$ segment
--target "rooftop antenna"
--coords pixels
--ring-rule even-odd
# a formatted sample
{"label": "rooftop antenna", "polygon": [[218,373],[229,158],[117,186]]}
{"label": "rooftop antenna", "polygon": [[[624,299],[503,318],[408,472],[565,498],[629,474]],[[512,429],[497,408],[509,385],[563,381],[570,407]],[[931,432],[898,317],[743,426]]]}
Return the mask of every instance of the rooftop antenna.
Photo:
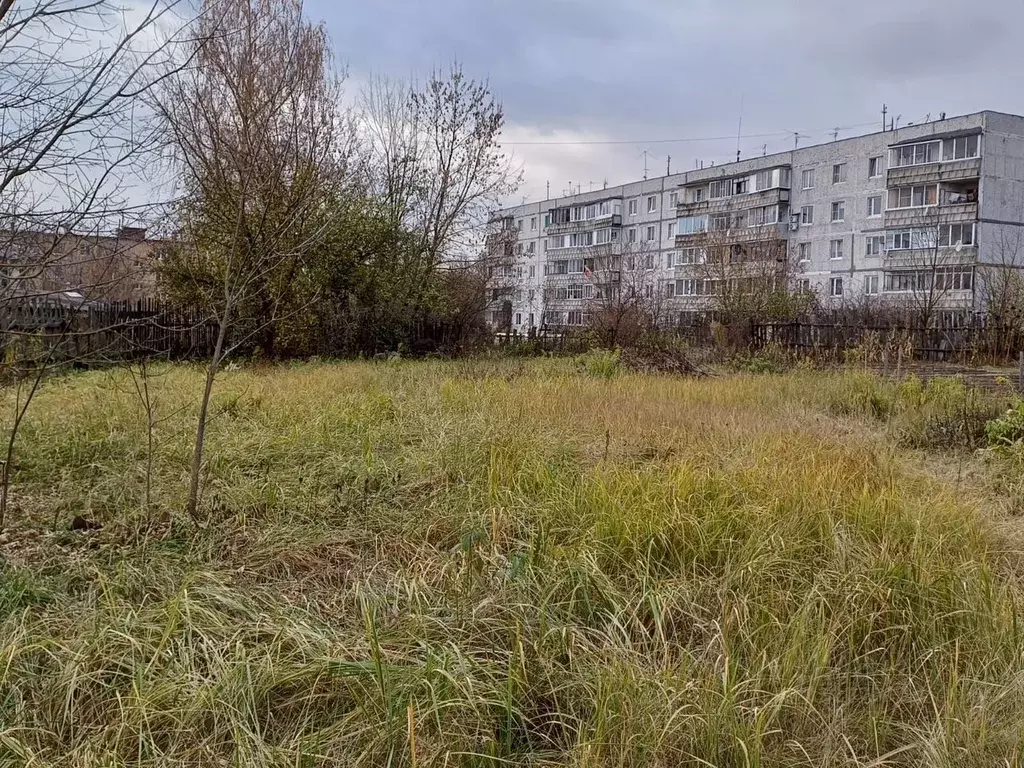
{"label": "rooftop antenna", "polygon": [[550,182],[549,179],[546,183],[546,199],[550,199]]}
{"label": "rooftop antenna", "polygon": [[736,161],[739,162],[741,157],[741,143],[742,125],[744,102],[745,94],[741,93],[741,99],[737,135],[737,142]]}
{"label": "rooftop antenna", "polygon": [[647,149],[644,149],[641,154],[644,159],[644,170],[643,179],[646,180],[648,179],[648,155],[649,153]]}
{"label": "rooftop antenna", "polygon": [[840,131],[839,127],[835,127],[832,134],[833,136],[833,141],[837,141],[839,132]]}
{"label": "rooftop antenna", "polygon": [[795,131],[786,131],[793,134],[794,142],[794,150],[798,149],[800,139],[809,137],[807,136]]}
{"label": "rooftop antenna", "polygon": [[670,176],[671,174],[671,163],[672,159],[670,154],[669,156],[668,154],[667,159],[666,176]]}
{"label": "rooftop antenna", "polygon": [[767,153],[767,145],[766,142],[763,146],[762,151],[762,156],[765,157]]}
{"label": "rooftop antenna", "polygon": [[900,115],[897,115],[894,121],[894,130],[898,130],[899,126],[899,122],[902,117],[901,113]]}
{"label": "rooftop antenna", "polygon": [[594,181],[589,181],[589,190],[587,191],[592,192],[593,190]]}
{"label": "rooftop antenna", "polygon": [[887,109],[887,105],[883,102],[882,113],[882,130],[884,133],[887,129],[887,123],[886,119],[888,110]]}

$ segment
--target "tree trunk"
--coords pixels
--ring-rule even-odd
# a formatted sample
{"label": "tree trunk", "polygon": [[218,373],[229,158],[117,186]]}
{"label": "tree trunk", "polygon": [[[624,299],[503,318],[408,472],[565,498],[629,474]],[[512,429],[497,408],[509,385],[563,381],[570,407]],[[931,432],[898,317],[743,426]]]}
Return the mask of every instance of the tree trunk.
{"label": "tree trunk", "polygon": [[205,384],[196,434],[191,470],[189,494],[187,505],[187,512],[193,520],[197,519],[202,461],[209,404],[216,374],[220,363],[230,319],[231,306],[229,302],[220,321],[220,325],[213,355],[207,368]]}

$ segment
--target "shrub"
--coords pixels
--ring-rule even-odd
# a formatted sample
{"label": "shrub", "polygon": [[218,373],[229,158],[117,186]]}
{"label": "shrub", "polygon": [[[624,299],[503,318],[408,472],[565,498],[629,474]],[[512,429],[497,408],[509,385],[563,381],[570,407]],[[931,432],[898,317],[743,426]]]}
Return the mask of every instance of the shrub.
{"label": "shrub", "polygon": [[645,373],[664,373],[702,376],[704,372],[690,360],[690,349],[684,340],[662,334],[649,334],[640,338],[635,346],[622,351],[621,360],[623,367],[636,372]]}
{"label": "shrub", "polygon": [[734,357],[731,362],[732,367],[741,372],[756,374],[778,374],[787,372],[793,368],[797,360],[796,355],[790,350],[776,342],[770,342],[755,352],[744,352]]}
{"label": "shrub", "polygon": [[898,442],[909,447],[924,448],[955,447],[976,448],[986,444],[988,423],[1005,409],[1005,400],[969,386],[959,377],[936,377],[925,383],[917,376],[909,376],[898,383],[868,374],[855,374],[846,378],[846,384],[833,392],[832,411],[839,414],[863,414],[888,423]]}
{"label": "shrub", "polygon": [[599,378],[612,378],[618,374],[620,367],[620,353],[618,349],[614,350],[594,349],[580,356],[579,361],[582,370],[589,376]]}
{"label": "shrub", "polygon": [[1011,408],[1006,411],[1001,417],[989,421],[986,426],[986,435],[989,446],[996,449],[1008,450],[1017,447],[1024,438],[1024,400],[1018,399]]}

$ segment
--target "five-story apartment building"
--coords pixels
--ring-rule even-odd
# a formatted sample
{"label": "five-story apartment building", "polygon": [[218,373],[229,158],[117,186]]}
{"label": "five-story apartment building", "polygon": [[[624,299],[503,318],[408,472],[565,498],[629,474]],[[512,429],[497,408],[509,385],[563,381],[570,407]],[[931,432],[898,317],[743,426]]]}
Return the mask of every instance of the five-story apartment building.
{"label": "five-story apartment building", "polygon": [[518,284],[506,298],[511,310],[500,317],[513,329],[582,325],[593,302],[613,294],[629,269],[649,272],[644,290],[659,292],[669,320],[681,313],[714,309],[727,295],[781,288],[814,293],[822,307],[872,303],[927,306],[930,311],[983,311],[995,283],[985,275],[1024,268],[1024,117],[985,112],[875,133],[504,210],[501,217],[515,233],[512,272]]}

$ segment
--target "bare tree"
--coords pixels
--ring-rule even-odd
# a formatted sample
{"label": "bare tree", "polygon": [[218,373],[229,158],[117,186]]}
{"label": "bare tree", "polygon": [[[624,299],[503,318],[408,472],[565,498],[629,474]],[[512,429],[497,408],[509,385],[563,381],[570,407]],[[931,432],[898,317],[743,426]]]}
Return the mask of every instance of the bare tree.
{"label": "bare tree", "polygon": [[230,335],[245,304],[256,301],[259,318],[249,333],[258,333],[278,316],[292,281],[301,270],[304,257],[322,242],[326,231],[327,204],[341,177],[338,136],[340,78],[333,70],[326,32],[304,18],[301,0],[205,0],[198,18],[193,65],[166,79],[157,99],[181,177],[180,246],[173,260],[174,276],[192,285],[195,298],[206,307],[219,325],[215,349],[207,367],[192,460],[187,512],[197,515],[209,402],[218,370],[225,358],[243,341]]}
{"label": "bare tree", "polygon": [[603,346],[611,347],[632,343],[641,333],[656,329],[664,322],[666,295],[657,278],[659,252],[653,243],[643,241],[631,243],[614,243],[607,247],[607,252],[596,257],[593,264],[594,270],[586,275],[595,283],[585,304],[588,324],[598,336]]}
{"label": "bare tree", "polygon": [[724,214],[718,220],[712,216],[710,230],[690,239],[687,244],[693,251],[693,283],[684,294],[701,297],[705,309],[715,313],[724,323],[733,323],[751,318],[768,316],[785,310],[792,297],[790,279],[793,272],[788,245],[775,224],[751,224],[746,221],[747,211],[734,214]]}
{"label": "bare tree", "polygon": [[[178,39],[174,33],[176,0],[156,0],[130,13],[108,0],[4,0],[0,8],[0,322],[5,347],[23,338],[24,311],[33,302],[59,296],[72,303],[70,311],[124,276],[117,248],[82,248],[82,232],[99,233],[144,216],[150,206],[134,204],[130,200],[152,156],[154,137],[141,97],[166,73]],[[66,324],[51,346],[6,368],[5,375],[17,383],[13,414],[5,427],[5,450],[0,476],[0,528],[6,522],[13,457],[18,432],[46,372],[64,360],[56,354],[70,327]]]}
{"label": "bare tree", "polygon": [[426,272],[435,268],[444,258],[464,254],[498,202],[516,190],[522,177],[502,151],[499,141],[504,122],[503,106],[492,95],[486,82],[473,81],[456,63],[446,72],[435,71],[423,86],[379,78],[372,80],[362,93],[362,121],[369,148],[368,166],[373,171],[375,189],[395,224],[415,233],[419,242],[416,251]]}

